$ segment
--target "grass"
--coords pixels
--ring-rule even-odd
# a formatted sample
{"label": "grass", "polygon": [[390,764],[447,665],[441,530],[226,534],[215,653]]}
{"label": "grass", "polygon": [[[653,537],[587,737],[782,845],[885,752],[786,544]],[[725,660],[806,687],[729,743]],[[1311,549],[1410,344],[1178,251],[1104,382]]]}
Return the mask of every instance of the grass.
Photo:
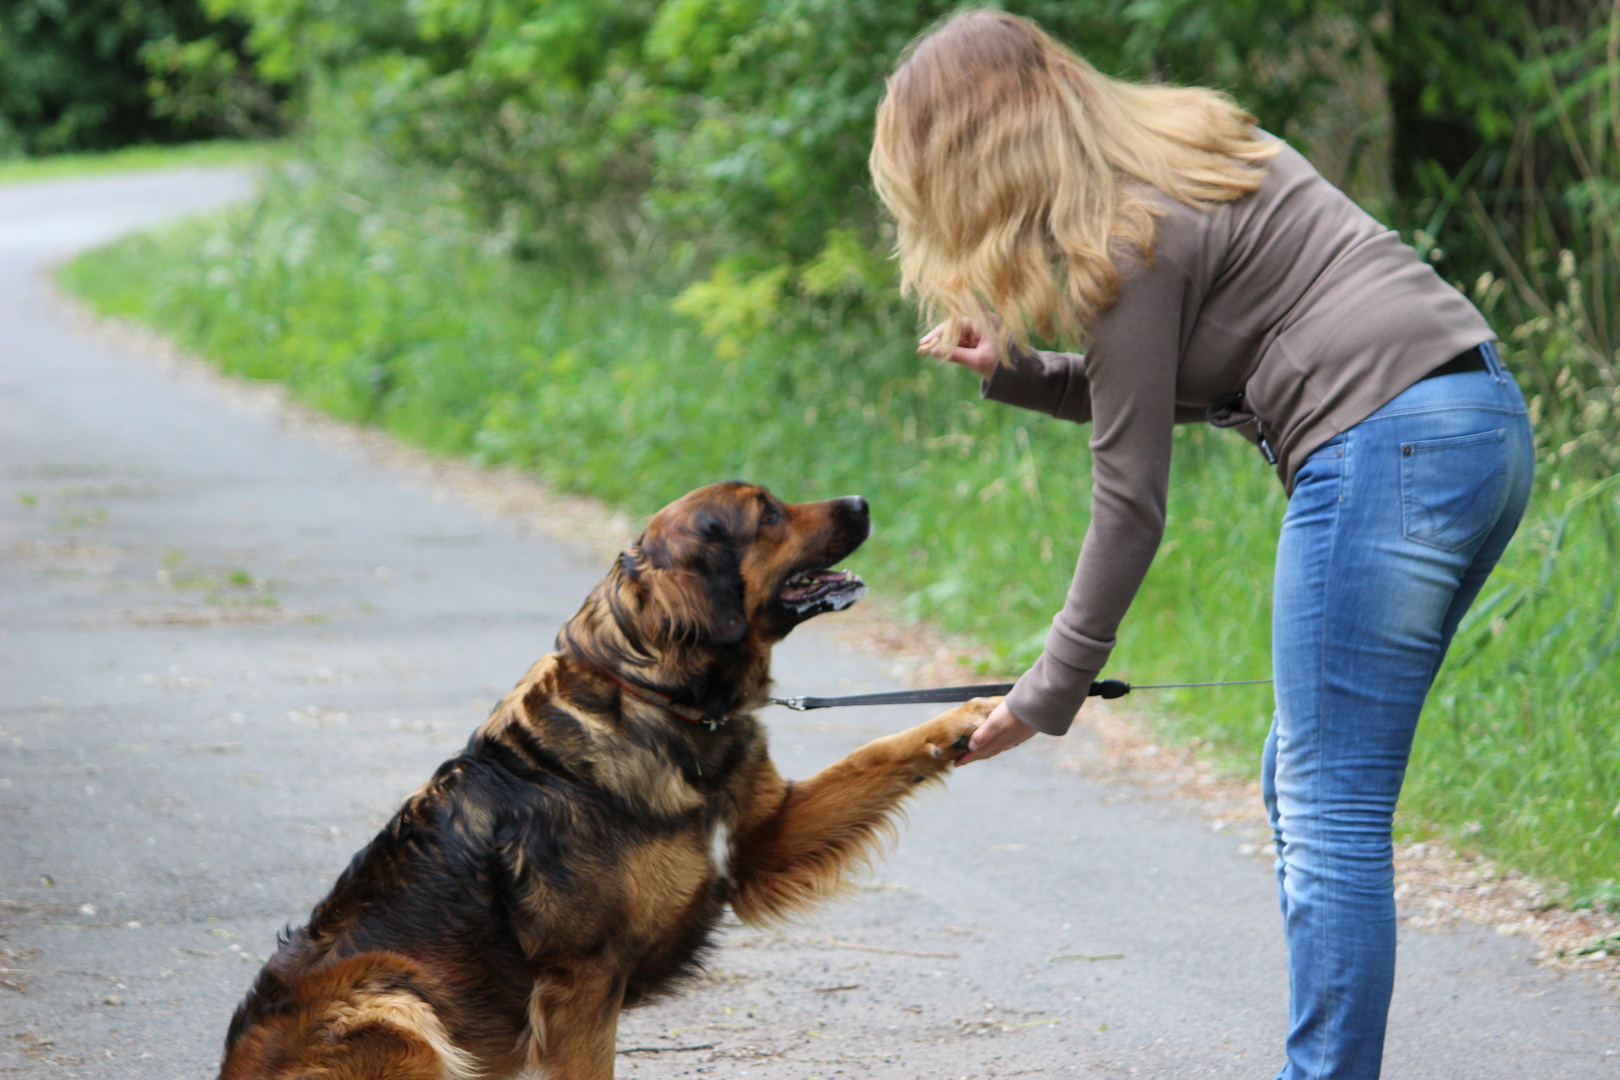
{"label": "grass", "polygon": [[[803,312],[744,342],[734,360],[720,361],[692,323],[670,311],[673,286],[578,276],[562,265],[516,261],[462,228],[431,181],[393,178],[386,196],[307,175],[273,182],[262,203],[92,252],[64,269],[65,282],[105,312],[152,323],[238,376],[285,381],[303,400],[440,452],[534,468],[559,487],[596,495],[641,515],[697,484],[734,476],[762,481],[790,500],[859,492],[872,500],[877,531],[856,562],[877,593],[897,600],[900,611],[987,646],[991,667],[1013,672],[1033,658],[1064,592],[1088,513],[1087,430],[978,401],[971,377],[912,355],[909,323],[892,314]],[[1459,638],[1421,727],[1402,810],[1405,829],[1432,830],[1568,887],[1570,902],[1615,898],[1620,852],[1619,618],[1620,488],[1545,471],[1528,522]],[[1210,428],[1178,432],[1167,540],[1122,631],[1111,672],[1138,682],[1253,678],[1269,674],[1270,575],[1284,493],[1249,445]],[[1268,688],[1166,693],[1144,704],[1168,738],[1207,738],[1235,766],[1252,772],[1270,715]]]}
{"label": "grass", "polygon": [[126,171],[235,164],[263,164],[276,160],[285,153],[285,144],[276,142],[229,140],[222,139],[173,145],[142,145],[111,151],[0,159],[0,185]]}

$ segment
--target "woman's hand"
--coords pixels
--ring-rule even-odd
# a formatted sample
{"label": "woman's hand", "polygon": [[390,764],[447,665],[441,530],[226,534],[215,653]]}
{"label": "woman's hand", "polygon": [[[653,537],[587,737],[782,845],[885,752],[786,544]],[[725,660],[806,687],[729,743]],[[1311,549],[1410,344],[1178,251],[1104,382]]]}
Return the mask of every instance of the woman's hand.
{"label": "woman's hand", "polygon": [[985,721],[972,734],[969,744],[969,752],[956,761],[958,766],[993,757],[1026,741],[1036,734],[1036,730],[1022,723],[1003,701],[997,704]]}
{"label": "woman's hand", "polygon": [[[994,340],[981,332],[974,322],[964,319],[960,323],[960,329],[957,343],[950,353],[941,358],[967,367],[986,379],[990,377],[999,361],[999,351]],[[934,353],[946,324],[940,324],[920,339],[918,346],[918,353]]]}

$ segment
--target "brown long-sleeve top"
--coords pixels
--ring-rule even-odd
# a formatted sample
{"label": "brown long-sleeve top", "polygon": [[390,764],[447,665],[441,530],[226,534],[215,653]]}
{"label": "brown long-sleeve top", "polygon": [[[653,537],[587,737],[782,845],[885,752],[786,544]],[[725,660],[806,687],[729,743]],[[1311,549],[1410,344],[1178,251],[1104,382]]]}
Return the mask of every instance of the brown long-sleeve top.
{"label": "brown long-sleeve top", "polygon": [[1195,209],[1162,195],[1153,263],[1124,262],[1119,300],[1087,326],[1088,352],[1083,355],[1018,350],[980,387],[983,397],[1092,425],[1093,487],[1091,520],[1063,610],[1054,618],[1042,655],[1006,699],[1011,712],[1026,724],[1053,735],[1066,731],[1114,646],[1117,627],[1138,590],[1163,536],[1173,423],[1205,419],[1238,429],[1273,453],[1285,486],[1312,450],[1371,414],[1437,366],[1494,335],[1478,311],[1400,240],[1319,175],[1302,155],[1284,146],[1257,192],[1230,204]]}

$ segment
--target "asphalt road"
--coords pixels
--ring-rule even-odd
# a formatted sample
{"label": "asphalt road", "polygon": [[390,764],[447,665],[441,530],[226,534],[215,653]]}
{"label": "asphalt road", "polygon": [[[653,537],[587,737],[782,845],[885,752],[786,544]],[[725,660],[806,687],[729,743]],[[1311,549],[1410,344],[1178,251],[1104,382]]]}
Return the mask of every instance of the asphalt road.
{"label": "asphalt road", "polygon": [[[600,560],[544,539],[347,447],[289,431],[273,411],[75,330],[50,299],[45,274],[64,255],[129,229],[245,195],[246,177],[218,169],[109,177],[0,188],[0,911],[0,1074],[27,1077],[187,1078],[212,1076],[228,1016],[284,923],[301,921],[349,857],[548,645],[601,571]],[[732,927],[710,975],[685,998],[625,1016],[620,1075],[786,1078],[1062,1075],[1269,1078],[1278,1067],[1285,1006],[1284,953],[1268,869],[1181,804],[1062,767],[1087,746],[1083,732],[964,770],[916,805],[901,845],[857,898],[783,934]],[[1404,934],[1385,1076],[1431,1080],[1620,1077],[1620,1011],[1606,992],[1531,966],[1523,942],[1477,932]],[[868,738],[926,717],[926,708],[770,716],[777,759],[788,775],[805,775]],[[778,650],[778,685],[790,694],[893,685],[880,664],[811,627]]]}

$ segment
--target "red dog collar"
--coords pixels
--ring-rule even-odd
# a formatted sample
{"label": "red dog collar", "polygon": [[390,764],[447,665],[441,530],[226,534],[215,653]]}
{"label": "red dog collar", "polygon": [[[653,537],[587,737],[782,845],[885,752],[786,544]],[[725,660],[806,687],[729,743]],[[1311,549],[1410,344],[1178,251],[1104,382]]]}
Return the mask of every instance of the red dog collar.
{"label": "red dog collar", "polygon": [[679,704],[664,694],[631,683],[621,678],[613,671],[604,669],[604,673],[626,693],[632,697],[665,710],[690,723],[706,725],[713,732],[724,720],[716,720],[695,707]]}

